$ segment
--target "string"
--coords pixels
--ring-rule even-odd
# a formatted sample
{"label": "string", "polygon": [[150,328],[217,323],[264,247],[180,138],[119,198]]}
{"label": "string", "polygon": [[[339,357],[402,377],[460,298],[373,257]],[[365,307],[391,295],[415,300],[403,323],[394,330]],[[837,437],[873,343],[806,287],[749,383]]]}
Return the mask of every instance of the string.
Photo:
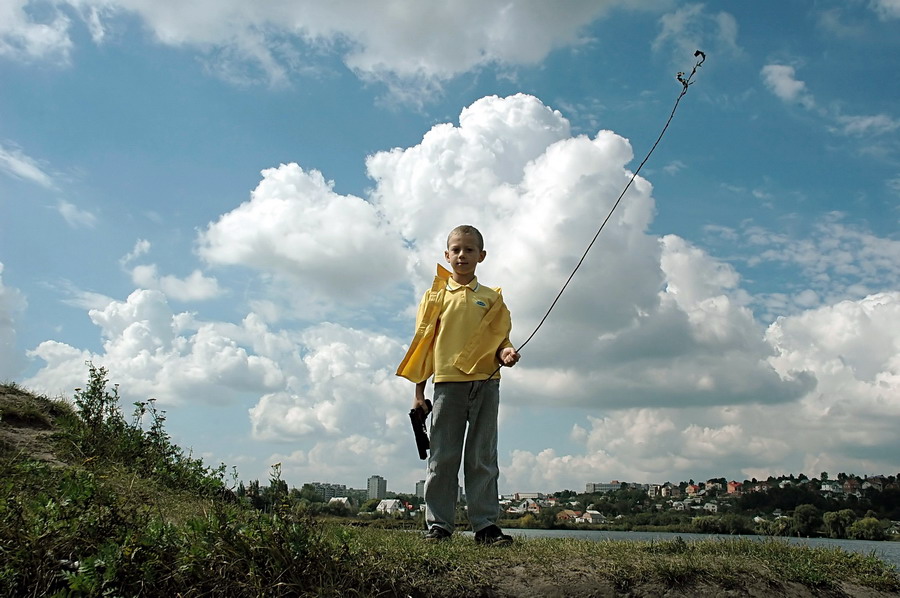
{"label": "string", "polygon": [[[630,187],[663,138],[671,123],[682,99],[687,93],[689,86],[693,84],[693,78],[699,68],[705,62],[706,54],[698,49],[693,56],[699,58],[686,79],[683,72],[678,72],[675,77],[682,85],[682,89],[675,101],[671,112],[656,140],[651,147],[631,177],[614,203],[572,271],[535,328],[517,350],[519,353],[532,339],[545,322],[579,269],[601,233],[609,221]],[[493,378],[503,366],[502,362],[488,379]]]}

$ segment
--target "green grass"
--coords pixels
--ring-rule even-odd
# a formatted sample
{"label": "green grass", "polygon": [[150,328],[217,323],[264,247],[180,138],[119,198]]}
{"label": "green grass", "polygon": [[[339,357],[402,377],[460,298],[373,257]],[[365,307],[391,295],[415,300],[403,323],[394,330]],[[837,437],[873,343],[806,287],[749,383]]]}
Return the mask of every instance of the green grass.
{"label": "green grass", "polygon": [[[833,549],[798,546],[777,540],[761,542],[745,539],[640,542],[563,539],[517,539],[511,547],[476,546],[470,535],[456,534],[449,542],[426,544],[418,532],[371,525],[349,525],[338,518],[314,519],[300,502],[272,501],[270,513],[252,509],[247,501],[234,503],[223,500],[220,470],[210,470],[169,443],[158,416],[149,431],[125,423],[102,386],[95,383],[91,396],[79,398],[95,414],[106,414],[89,425],[74,409],[6,385],[0,391],[13,399],[0,403],[6,414],[15,409],[20,421],[47,421],[53,428],[56,453],[69,464],[65,468],[37,461],[19,451],[0,452],[0,568],[0,596],[173,596],[192,597],[384,596],[513,596],[522,594],[595,595],[598,590],[642,596],[660,595],[666,588],[741,590],[752,584],[757,592],[796,583],[816,591],[836,589],[849,584],[900,594],[900,577],[895,569],[874,557]],[[277,498],[284,483],[276,476],[269,487]],[[153,459],[135,458],[135,451],[149,451]],[[98,448],[87,443],[99,437],[108,444]]]}
{"label": "green grass", "polygon": [[8,497],[0,513],[0,595],[121,596],[155,595],[208,596],[447,596],[496,594],[496,583],[514,569],[526,580],[555,580],[576,569],[593,581],[624,593],[651,584],[673,587],[709,586],[724,589],[745,587],[749,580],[774,586],[795,582],[811,588],[834,588],[845,582],[891,592],[900,591],[897,571],[874,557],[830,549],[795,546],[779,540],[762,542],[744,539],[648,542],[611,541],[595,542],[571,539],[517,539],[513,546],[489,548],[476,545],[470,536],[458,534],[446,543],[426,544],[417,532],[353,526],[313,519],[297,508],[269,514],[217,500],[176,493],[140,479],[131,479],[126,469],[105,471],[61,470],[28,461],[0,464],[2,490]]}
{"label": "green grass", "polygon": [[[742,587],[750,579],[776,584],[794,582],[810,587],[827,588],[847,582],[889,591],[900,591],[900,584],[895,569],[876,558],[834,549],[814,548],[792,545],[782,540],[759,541],[739,539],[713,539],[689,542],[680,540],[653,542],[610,541],[596,542],[571,539],[535,539],[517,542],[509,551],[502,553],[501,564],[511,561],[523,564],[528,568],[545,569],[549,575],[565,562],[586,564],[596,572],[596,576],[610,582],[618,589],[623,590],[645,583],[661,583],[669,587],[706,584],[729,588]],[[492,553],[481,555],[490,559]]]}

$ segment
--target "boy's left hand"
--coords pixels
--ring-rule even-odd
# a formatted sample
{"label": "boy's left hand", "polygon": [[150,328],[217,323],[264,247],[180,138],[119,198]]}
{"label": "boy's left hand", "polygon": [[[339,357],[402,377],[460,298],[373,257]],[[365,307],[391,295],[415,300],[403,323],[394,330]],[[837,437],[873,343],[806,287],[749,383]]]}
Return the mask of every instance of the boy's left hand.
{"label": "boy's left hand", "polygon": [[519,361],[520,357],[519,353],[512,347],[508,347],[503,349],[499,352],[498,357],[500,361],[504,366],[511,367],[515,365]]}

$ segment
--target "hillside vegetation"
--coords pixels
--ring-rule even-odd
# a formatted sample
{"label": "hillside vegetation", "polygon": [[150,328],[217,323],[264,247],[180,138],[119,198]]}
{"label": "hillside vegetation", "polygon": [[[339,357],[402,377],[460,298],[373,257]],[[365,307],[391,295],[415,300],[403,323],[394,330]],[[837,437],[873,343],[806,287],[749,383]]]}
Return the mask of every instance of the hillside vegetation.
{"label": "hillside vegetation", "polygon": [[236,597],[291,596],[861,596],[870,598],[900,595],[898,571],[873,556],[795,546],[779,541],[728,540],[652,542],[591,542],[572,540],[517,540],[512,546],[492,549],[475,545],[470,536],[458,534],[450,541],[430,546],[414,532],[352,525],[332,519],[314,518],[302,504],[277,500],[287,487],[275,472],[269,486],[270,506],[263,512],[232,493],[224,465],[212,469],[174,445],[164,428],[165,416],[151,400],[137,403],[129,420],[122,414],[116,388],[109,390],[106,370],[89,365],[86,387],[76,391],[73,403],[37,396],[13,384],[0,385],[0,543],[0,596],[232,596]]}

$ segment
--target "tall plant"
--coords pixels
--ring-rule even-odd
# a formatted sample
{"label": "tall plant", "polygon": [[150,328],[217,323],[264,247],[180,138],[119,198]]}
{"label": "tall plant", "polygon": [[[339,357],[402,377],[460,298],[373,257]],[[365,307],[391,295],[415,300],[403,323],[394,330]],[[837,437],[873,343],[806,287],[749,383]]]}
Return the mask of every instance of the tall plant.
{"label": "tall plant", "polygon": [[[155,398],[136,402],[131,424],[126,421],[119,406],[119,387],[116,383],[110,391],[107,368],[88,362],[88,382],[84,388],[77,388],[74,399],[79,420],[73,435],[74,443],[87,462],[114,462],[130,468],[142,475],[155,478],[172,487],[209,493],[224,492],[224,464],[214,469],[206,467],[201,459],[195,459],[173,443],[165,428],[166,412],[157,408]],[[144,430],[144,419],[149,416],[149,426]]]}

